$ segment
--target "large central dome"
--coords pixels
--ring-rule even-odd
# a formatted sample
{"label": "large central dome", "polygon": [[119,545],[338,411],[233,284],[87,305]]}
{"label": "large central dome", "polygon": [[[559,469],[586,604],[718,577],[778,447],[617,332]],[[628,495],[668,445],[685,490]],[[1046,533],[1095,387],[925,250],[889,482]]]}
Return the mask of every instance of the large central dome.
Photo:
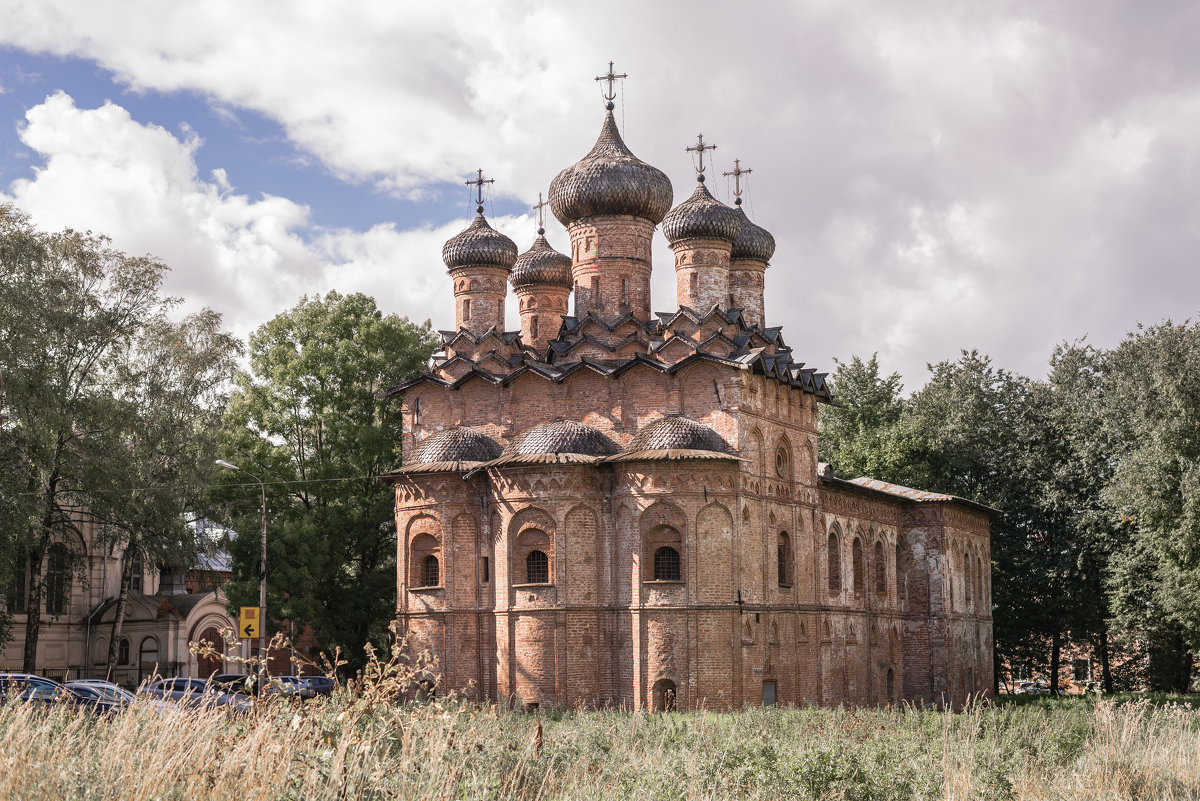
{"label": "large central dome", "polygon": [[564,225],[592,215],[630,215],[642,218],[656,224],[660,222],[671,207],[673,196],[672,186],[665,173],[635,157],[620,137],[611,109],[606,115],[599,137],[591,151],[579,162],[561,171],[550,184],[550,207],[558,220]]}

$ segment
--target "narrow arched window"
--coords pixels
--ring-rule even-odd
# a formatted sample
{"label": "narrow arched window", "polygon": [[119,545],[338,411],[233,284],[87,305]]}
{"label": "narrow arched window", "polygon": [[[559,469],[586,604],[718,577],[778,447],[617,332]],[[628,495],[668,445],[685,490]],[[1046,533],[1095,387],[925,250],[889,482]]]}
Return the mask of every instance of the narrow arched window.
{"label": "narrow arched window", "polygon": [[977,587],[977,595],[978,601],[981,605],[985,603],[984,583],[981,557],[977,557],[976,575]]}
{"label": "narrow arched window", "polygon": [[120,665],[129,665],[130,661],[130,643],[128,638],[123,637],[119,640],[118,647],[118,654],[117,663]]}
{"label": "narrow arched window", "polygon": [[875,576],[874,588],[877,595],[882,595],[886,594],[887,586],[887,576],[885,551],[882,542],[877,541],[874,548]]}
{"label": "narrow arched window", "polygon": [[440,577],[439,562],[437,557],[433,555],[428,555],[423,558],[421,563],[420,578],[421,586],[430,587],[435,587],[439,585]]}
{"label": "narrow arched window", "polygon": [[853,591],[856,596],[863,594],[866,578],[866,570],[862,543],[860,539],[856,537],[853,542],[852,549],[853,585]]}
{"label": "narrow arched window", "polygon": [[789,535],[785,532],[780,532],[777,539],[777,562],[778,584],[782,587],[790,587],[792,583],[792,556]]}
{"label": "narrow arched window", "polygon": [[657,549],[654,554],[654,580],[667,581],[681,581],[680,557],[679,553],[675,548],[665,546]]}
{"label": "narrow arched window", "polygon": [[140,553],[133,556],[133,561],[130,584],[130,589],[139,592],[143,592],[144,563]]}
{"label": "narrow arched window", "polygon": [[471,302],[469,298],[463,300],[463,306],[462,317],[464,321],[470,321],[471,317]]}
{"label": "narrow arched window", "polygon": [[543,551],[537,550],[533,550],[527,554],[525,561],[526,575],[525,581],[530,584],[543,583],[549,583],[549,564],[547,555]]}
{"label": "narrow arched window", "polygon": [[969,555],[964,552],[963,559],[962,577],[964,589],[964,607],[970,607],[972,600],[971,579],[970,572],[971,568]]}
{"label": "narrow arched window", "polygon": [[539,322],[537,316],[532,316],[530,324],[530,332],[531,338],[536,339],[539,335]]}
{"label": "narrow arched window", "polygon": [[840,560],[839,547],[836,535],[831,534],[828,540],[827,555],[827,573],[828,589],[831,594],[835,594],[841,591],[841,565]]}
{"label": "narrow arched window", "polygon": [[698,273],[694,271],[689,275],[689,293],[692,300],[695,301],[698,297]]}
{"label": "narrow arched window", "polygon": [[45,603],[46,613],[52,615],[59,615],[65,612],[69,598],[71,579],[68,549],[60,543],[55,543],[50,547],[47,561],[48,565],[45,580]]}

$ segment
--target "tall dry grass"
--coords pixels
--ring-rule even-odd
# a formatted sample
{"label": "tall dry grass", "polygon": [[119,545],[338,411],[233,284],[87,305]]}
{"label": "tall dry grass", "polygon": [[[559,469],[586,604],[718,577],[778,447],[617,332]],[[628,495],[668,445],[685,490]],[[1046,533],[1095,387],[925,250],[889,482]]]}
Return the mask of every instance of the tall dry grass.
{"label": "tall dry grass", "polygon": [[928,709],[874,710],[754,709],[736,713],[644,714],[613,711],[578,711],[538,716],[443,698],[421,703],[400,700],[412,686],[394,676],[376,675],[359,688],[306,704],[268,703],[246,718],[231,718],[218,711],[136,709],[109,719],[11,706],[0,709],[0,799],[231,799],[631,799],[1107,799],[1200,799],[1200,711],[1178,704],[1084,702],[974,708],[956,715]]}

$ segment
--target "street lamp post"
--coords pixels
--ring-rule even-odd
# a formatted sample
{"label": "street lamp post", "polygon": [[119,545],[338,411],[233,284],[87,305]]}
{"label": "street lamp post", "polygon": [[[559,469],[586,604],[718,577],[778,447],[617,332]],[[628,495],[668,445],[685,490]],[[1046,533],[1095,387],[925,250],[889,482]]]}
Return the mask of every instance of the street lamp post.
{"label": "street lamp post", "polygon": [[218,459],[215,463],[220,467],[240,472],[259,482],[262,494],[261,513],[261,549],[258,569],[259,583],[259,618],[258,651],[260,660],[258,685],[257,689],[260,694],[264,689],[266,670],[266,648],[265,644],[266,614],[267,539],[267,512],[265,490],[265,483],[258,477],[241,468],[226,461]]}

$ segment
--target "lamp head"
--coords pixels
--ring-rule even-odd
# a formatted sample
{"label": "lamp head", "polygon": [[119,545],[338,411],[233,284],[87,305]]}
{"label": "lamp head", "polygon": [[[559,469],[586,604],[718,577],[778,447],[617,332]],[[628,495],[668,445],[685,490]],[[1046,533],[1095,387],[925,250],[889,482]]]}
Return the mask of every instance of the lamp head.
{"label": "lamp head", "polygon": [[242,469],[224,460],[218,459],[215,463],[219,466],[228,469],[239,471]]}

